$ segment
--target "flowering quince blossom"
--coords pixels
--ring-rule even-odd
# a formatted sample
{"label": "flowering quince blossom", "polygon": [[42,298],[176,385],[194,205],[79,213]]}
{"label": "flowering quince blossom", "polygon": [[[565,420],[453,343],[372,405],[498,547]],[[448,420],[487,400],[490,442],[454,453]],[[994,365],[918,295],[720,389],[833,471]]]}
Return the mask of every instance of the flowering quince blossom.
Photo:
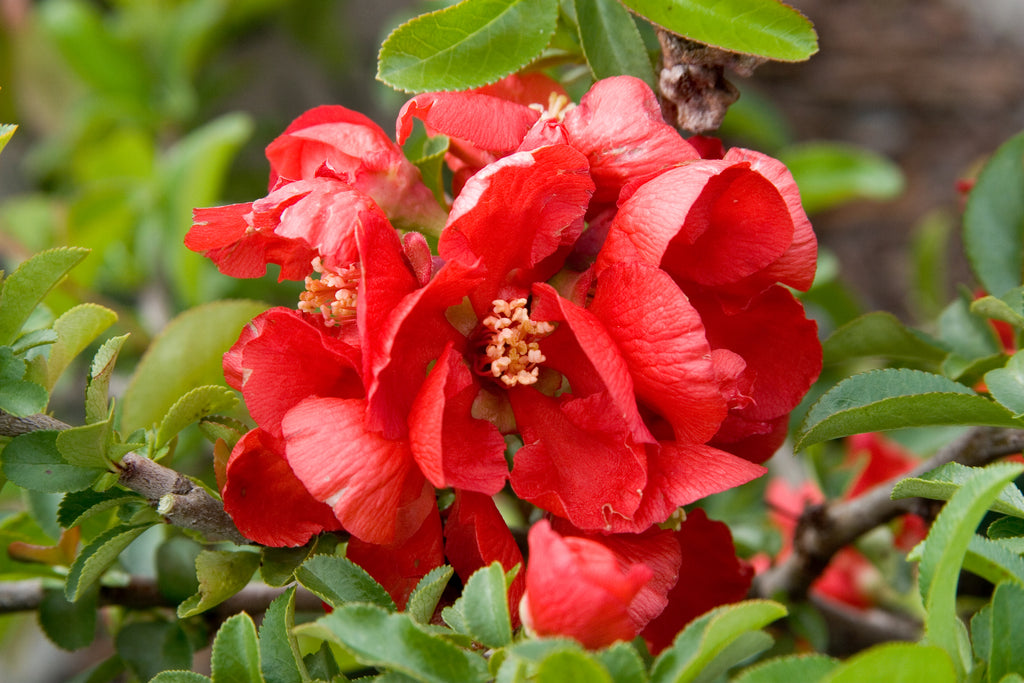
{"label": "flowering quince blossom", "polygon": [[[685,505],[752,480],[784,438],[786,420],[821,368],[816,328],[788,289],[808,289],[813,278],[817,246],[792,179],[780,162],[754,152],[687,141],[662,120],[657,100],[645,83],[629,76],[601,80],[574,106],[553,80],[518,75],[473,92],[417,94],[402,110],[396,127],[401,144],[416,119],[451,139],[447,160],[454,174],[451,206],[440,206],[398,147],[366,118],[341,107],[320,107],[300,117],[266,149],[272,172],[267,196],[248,204],[198,210],[185,243],[237,278],[261,276],[270,262],[281,266],[281,279],[305,280],[298,310],[274,308],[255,319],[223,359],[227,382],[242,393],[257,428],[238,441],[226,466],[224,505],[246,537],[267,545],[298,545],[320,532],[344,531],[351,535],[346,554],[380,581],[401,606],[418,579],[447,560],[462,578],[496,560],[508,571],[524,559],[491,497],[506,488],[549,514],[529,531],[530,561],[510,588],[510,606],[536,634],[569,634],[591,648],[644,633],[654,648],[664,647],[686,618],[746,592],[750,572],[736,559],[727,528],[695,511],[676,532],[656,528]],[[455,502],[439,512],[434,489],[453,489]],[[422,232],[438,237],[434,255]],[[689,595],[697,585],[707,600]]]}

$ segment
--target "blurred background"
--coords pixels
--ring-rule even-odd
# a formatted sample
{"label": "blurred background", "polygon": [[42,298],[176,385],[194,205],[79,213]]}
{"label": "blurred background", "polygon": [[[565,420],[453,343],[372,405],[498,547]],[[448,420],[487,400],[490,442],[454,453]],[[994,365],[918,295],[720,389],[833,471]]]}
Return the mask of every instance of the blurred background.
{"label": "blurred background", "polygon": [[[176,312],[224,297],[244,297],[293,306],[302,285],[278,286],[273,277],[245,282],[223,277],[204,259],[181,246],[195,207],[253,200],[266,192],[267,166],[262,149],[305,109],[332,102],[366,113],[390,133],[404,97],[374,80],[377,48],[390,29],[411,16],[443,5],[431,0],[109,0],[0,0],[0,122],[20,126],[0,158],[0,268],[9,271],[30,254],[58,245],[88,246],[93,252],[50,306],[57,312],[81,301],[97,301],[119,313],[118,334],[133,333],[122,356],[127,369]],[[838,324],[864,310],[888,309],[912,324],[933,318],[968,274],[956,235],[966,179],[1001,142],[1024,128],[1024,4],[1018,0],[793,0],[818,28],[821,52],[806,63],[764,65],[749,78],[733,80],[744,93],[721,129],[726,142],[754,147],[788,161],[813,204],[807,205],[823,248],[832,322]],[[69,680],[96,652],[62,653],[42,637],[31,615],[0,617],[0,683]],[[66,387],[67,403],[52,406],[62,419],[76,424],[80,387]],[[0,496],[0,535],[7,514],[21,503]],[[822,157],[815,141],[833,144]]]}

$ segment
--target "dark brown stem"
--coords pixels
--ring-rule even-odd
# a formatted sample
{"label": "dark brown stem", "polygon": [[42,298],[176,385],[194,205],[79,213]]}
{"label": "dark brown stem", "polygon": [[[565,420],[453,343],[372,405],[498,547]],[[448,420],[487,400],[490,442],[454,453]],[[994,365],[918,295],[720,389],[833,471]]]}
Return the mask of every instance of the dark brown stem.
{"label": "dark brown stem", "polygon": [[[250,543],[238,530],[220,502],[204,489],[185,476],[136,453],[127,453],[119,464],[115,463],[119,476],[120,484],[143,495],[168,522],[176,526],[202,532],[210,541],[226,540],[239,544]],[[14,436],[40,430],[60,430],[69,429],[70,425],[44,414],[39,414],[27,417],[14,417],[0,410],[0,436]]]}
{"label": "dark brown stem", "polygon": [[835,553],[869,531],[905,513],[916,511],[922,503],[920,499],[891,500],[892,490],[897,481],[906,477],[917,477],[944,464],[954,461],[970,466],[984,466],[998,459],[1024,450],[1024,430],[978,426],[942,449],[935,455],[905,475],[878,485],[863,495],[849,501],[835,501],[807,508],[798,522],[793,543],[793,553],[778,565],[755,578],[754,593],[763,597],[781,597],[798,600],[805,597],[811,584],[822,572]]}

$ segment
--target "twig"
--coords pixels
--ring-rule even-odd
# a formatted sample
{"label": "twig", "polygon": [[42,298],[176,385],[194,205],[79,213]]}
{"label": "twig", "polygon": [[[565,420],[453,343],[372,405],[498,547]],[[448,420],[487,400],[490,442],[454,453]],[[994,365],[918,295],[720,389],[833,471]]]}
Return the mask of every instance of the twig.
{"label": "twig", "polygon": [[998,459],[1024,450],[1024,430],[989,427],[976,427],[906,474],[878,485],[863,495],[849,501],[835,501],[807,508],[801,516],[794,535],[793,553],[779,565],[759,575],[755,580],[753,592],[763,597],[786,597],[799,600],[805,597],[812,582],[820,575],[836,552],[865,533],[898,516],[915,510],[920,503],[920,499],[891,500],[892,488],[902,478],[920,476],[944,464],[954,461],[970,466],[984,466]]}
{"label": "twig", "polygon": [[[210,540],[226,540],[239,544],[250,543],[239,531],[219,500],[210,495],[205,489],[183,475],[136,453],[127,453],[120,463],[113,463],[118,472],[120,484],[143,495],[168,522],[176,526],[201,532]],[[70,425],[44,414],[39,414],[27,417],[16,417],[0,411],[0,436],[16,436],[38,430],[60,430],[69,429]]]}

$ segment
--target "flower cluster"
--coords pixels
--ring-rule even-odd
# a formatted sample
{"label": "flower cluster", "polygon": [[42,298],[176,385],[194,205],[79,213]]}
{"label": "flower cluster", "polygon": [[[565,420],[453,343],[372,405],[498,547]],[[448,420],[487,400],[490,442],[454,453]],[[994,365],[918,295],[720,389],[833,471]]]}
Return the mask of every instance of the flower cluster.
{"label": "flower cluster", "polygon": [[571,635],[592,648],[642,633],[657,650],[691,617],[745,594],[751,573],[735,556],[727,527],[679,508],[762,475],[764,462],[784,440],[788,416],[818,375],[821,362],[817,331],[790,289],[808,289],[815,270],[816,242],[792,178],[780,162],[754,151],[723,148],[712,139],[685,139],[663,121],[655,95],[637,78],[601,80],[574,106],[556,83],[540,75],[513,76],[479,91],[418,94],[400,111],[396,132],[401,144],[419,118],[430,134],[447,136],[452,186],[442,207],[395,143],[367,118],[336,105],[305,113],[266,149],[272,176],[268,196],[251,203],[199,210],[185,243],[237,278],[263,275],[269,262],[280,266],[280,278],[306,282],[297,309],[274,308],[254,319],[224,358],[225,377],[242,394],[257,427],[238,442],[225,469],[224,505],[246,537],[265,545],[298,545],[320,532],[343,530],[350,536],[346,554],[384,584],[401,605],[420,576],[446,561],[463,577],[497,559],[508,569],[524,560],[492,497],[505,490],[543,517],[529,530],[529,560],[509,596],[534,633]]}

